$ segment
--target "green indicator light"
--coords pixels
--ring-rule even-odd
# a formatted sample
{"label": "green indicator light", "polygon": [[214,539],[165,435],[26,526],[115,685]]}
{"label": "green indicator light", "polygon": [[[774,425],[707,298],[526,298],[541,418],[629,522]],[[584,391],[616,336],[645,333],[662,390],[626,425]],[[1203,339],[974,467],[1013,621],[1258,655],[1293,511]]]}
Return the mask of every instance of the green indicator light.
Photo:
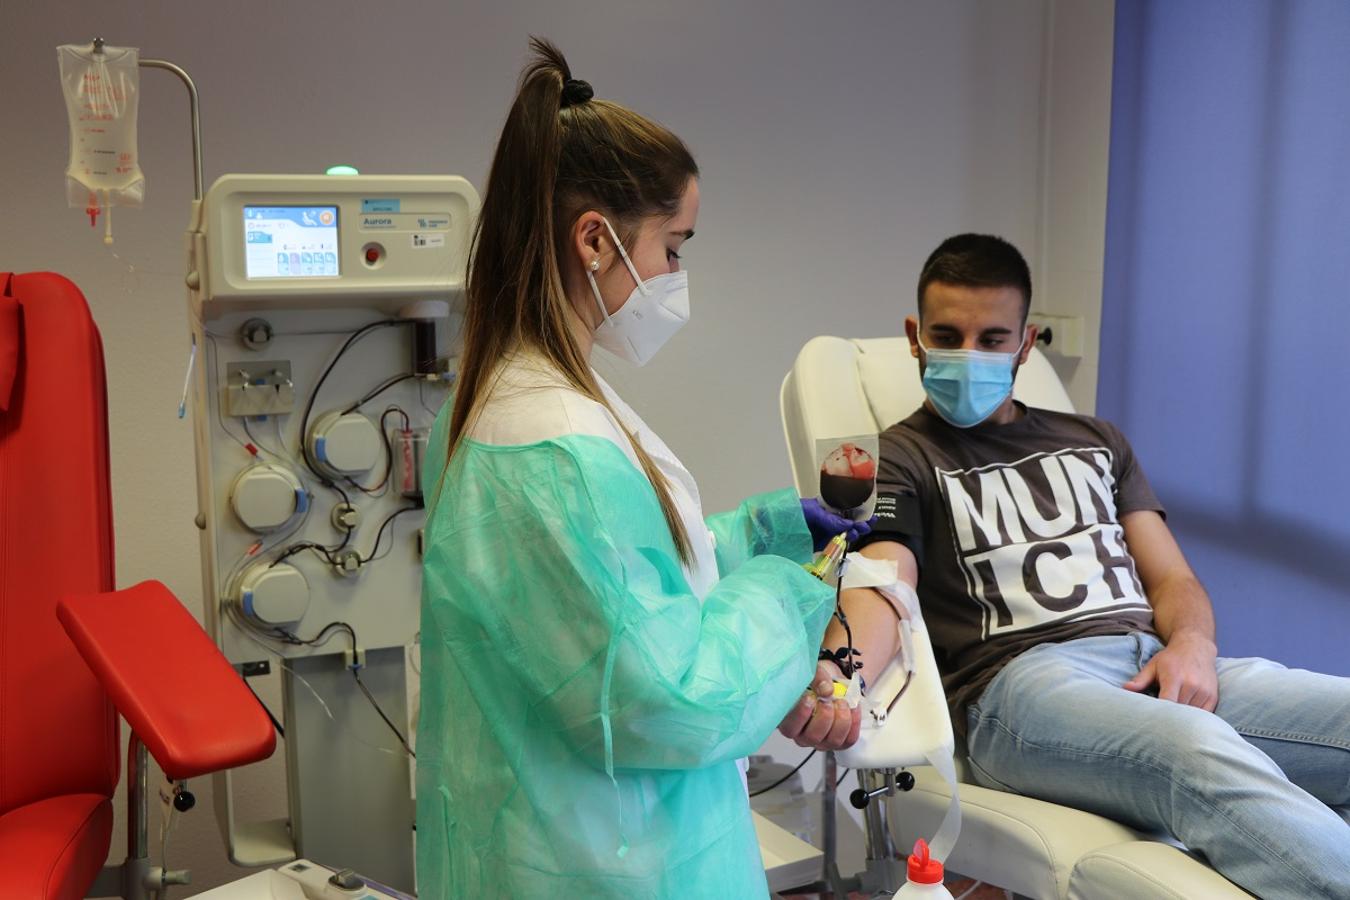
{"label": "green indicator light", "polygon": [[354,176],[360,173],[355,167],[347,165],[336,165],[328,168],[325,174],[332,176]]}

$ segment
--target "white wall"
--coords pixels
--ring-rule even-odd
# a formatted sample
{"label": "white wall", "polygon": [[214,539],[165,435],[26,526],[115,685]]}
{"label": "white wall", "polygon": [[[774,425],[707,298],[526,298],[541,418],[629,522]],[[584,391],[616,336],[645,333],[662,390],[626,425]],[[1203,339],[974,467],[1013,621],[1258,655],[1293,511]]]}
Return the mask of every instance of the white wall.
{"label": "white wall", "polygon": [[1110,137],[1114,4],[1105,0],[1047,0],[1042,114],[1043,124],[1039,242],[1033,308],[1040,312],[1083,319],[1083,358],[1067,359],[1051,351],[1048,357],[1064,382],[1077,411],[1091,413],[1095,411],[1105,243],[1107,166]]}
{"label": "white wall", "polygon": [[[899,334],[922,260],[943,237],[966,229],[1000,233],[1019,245],[1041,276],[1047,233],[1055,243],[1060,214],[1044,207],[1060,167],[1099,148],[1057,139],[1050,183],[1044,165],[1047,131],[1045,36],[1071,47],[1080,28],[1110,52],[1109,16],[1077,14],[1061,29],[1049,29],[1053,0],[1001,2],[691,2],[641,5],[615,2],[356,2],[206,3],[71,0],[0,7],[0,269],[57,269],[82,285],[107,345],[120,584],[159,577],[201,615],[190,427],[174,417],[186,356],[181,243],[191,185],[184,93],[166,72],[144,73],[140,149],[149,184],[145,209],[115,212],[116,256],[106,250],[80,210],[64,208],[62,179],[68,140],[53,47],[97,36],[181,63],[201,90],[207,183],[222,172],[316,172],[341,161],[368,173],[445,172],[461,173],[480,186],[531,32],[553,37],[597,92],[664,121],[688,141],[704,169],[702,218],[685,258],[693,283],[694,321],[653,364],[638,373],[604,365],[616,385],[699,477],[708,509],[726,508],[747,493],[789,484],[776,403],[778,384],[800,345],[814,334]],[[172,864],[192,867],[199,888],[231,878],[209,809],[209,785],[196,782],[201,804],[175,836]],[[246,815],[279,809],[280,772],[274,764],[247,776]],[[796,748],[774,744],[781,758],[796,760]],[[1082,190],[1096,191],[1089,160]]]}

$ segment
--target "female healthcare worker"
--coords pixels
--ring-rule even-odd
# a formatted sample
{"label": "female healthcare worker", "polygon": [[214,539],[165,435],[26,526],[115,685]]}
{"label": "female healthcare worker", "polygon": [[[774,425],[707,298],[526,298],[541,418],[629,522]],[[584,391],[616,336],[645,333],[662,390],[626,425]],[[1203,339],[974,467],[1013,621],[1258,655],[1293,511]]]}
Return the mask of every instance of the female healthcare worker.
{"label": "female healthcare worker", "polygon": [[587,364],[593,342],[640,366],[688,317],[687,280],[676,251],[693,232],[698,203],[697,166],[683,143],[665,128],[614,103],[595,99],[552,45],[537,39],[495,152],[470,264],[463,349],[455,399],[436,419],[425,477],[436,486],[426,529],[417,804],[418,878],[423,898],[762,898],[768,893],[738,759],[758,748],[809,684],[835,593],[802,570],[813,542],[795,493],[784,491],[747,500],[739,510],[703,521],[695,480],[668,448]]}

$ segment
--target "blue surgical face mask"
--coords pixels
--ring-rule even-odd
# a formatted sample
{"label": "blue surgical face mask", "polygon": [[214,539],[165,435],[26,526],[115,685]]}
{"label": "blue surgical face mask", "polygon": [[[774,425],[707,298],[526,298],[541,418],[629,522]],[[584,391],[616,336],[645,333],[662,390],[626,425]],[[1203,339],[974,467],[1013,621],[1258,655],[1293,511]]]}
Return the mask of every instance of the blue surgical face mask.
{"label": "blue surgical face mask", "polygon": [[1025,343],[1025,336],[1022,344],[1013,354],[970,350],[929,349],[920,340],[919,345],[925,354],[925,367],[922,379],[925,391],[940,416],[951,425],[960,428],[969,428],[982,422],[995,412],[1011,392],[1015,363]]}

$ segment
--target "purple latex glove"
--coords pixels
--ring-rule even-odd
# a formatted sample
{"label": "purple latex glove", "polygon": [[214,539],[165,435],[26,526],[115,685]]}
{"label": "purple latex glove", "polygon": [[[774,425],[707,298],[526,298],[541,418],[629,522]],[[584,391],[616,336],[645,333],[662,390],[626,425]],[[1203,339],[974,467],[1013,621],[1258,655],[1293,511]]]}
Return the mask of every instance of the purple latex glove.
{"label": "purple latex glove", "polygon": [[812,536],[813,548],[820,552],[837,534],[846,533],[850,544],[870,532],[874,518],[863,523],[839,516],[822,505],[817,498],[806,498],[801,500],[804,518]]}

